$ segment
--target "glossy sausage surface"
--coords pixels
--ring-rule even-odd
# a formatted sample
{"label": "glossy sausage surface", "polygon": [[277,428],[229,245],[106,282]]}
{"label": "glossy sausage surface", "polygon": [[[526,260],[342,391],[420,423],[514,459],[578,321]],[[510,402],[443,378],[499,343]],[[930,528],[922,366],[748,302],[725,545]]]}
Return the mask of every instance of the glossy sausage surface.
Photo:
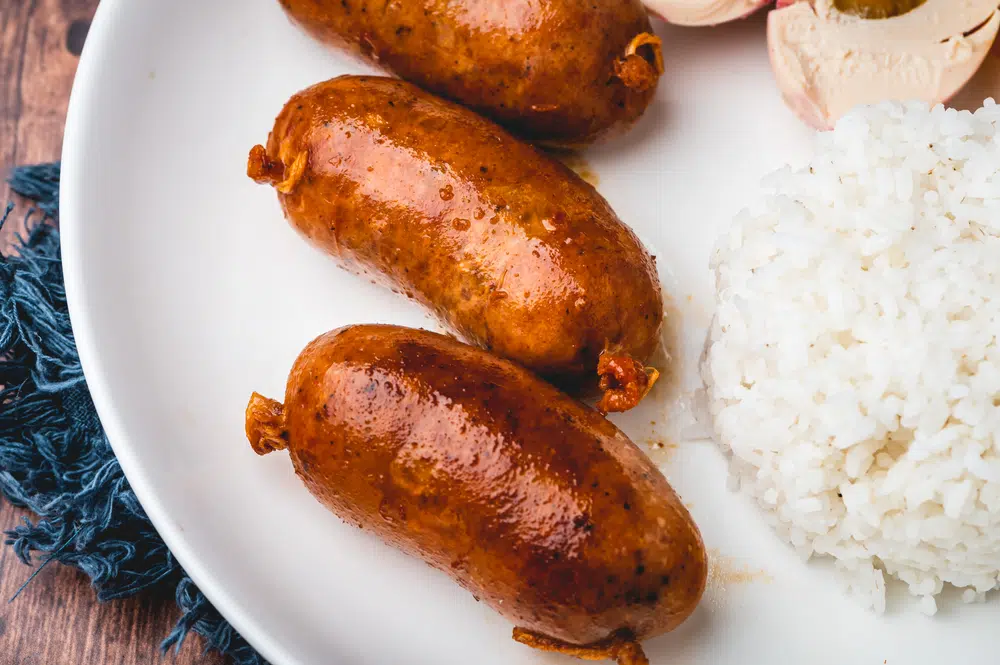
{"label": "glossy sausage surface", "polygon": [[370,272],[433,309],[442,320],[468,340],[522,364],[576,394],[592,391],[597,382],[599,359],[605,349],[612,351],[600,371],[608,397],[601,405],[606,410],[623,410],[635,405],[648,388],[650,376],[641,368],[659,342],[663,313],[662,295],[653,259],[596,190],[555,159],[518,140],[493,123],[398,79],[346,76],[321,83],[293,96],[277,118],[266,148],[255,147],[247,171],[256,181],[275,184],[288,221],[308,240],[358,272]]}
{"label": "glossy sausage surface", "polygon": [[614,126],[626,126],[640,116],[652,99],[662,67],[658,40],[653,36],[647,13],[639,0],[280,0],[290,17],[320,41],[362,54],[408,81],[479,111],[527,139],[571,143],[588,142]]}
{"label": "glossy sausage surface", "polygon": [[383,540],[445,572],[518,626],[517,638],[533,646],[587,656],[606,655],[625,663],[644,663],[636,641],[676,628],[693,610],[703,593],[707,567],[702,539],[689,514],[658,469],[619,429],[595,412],[514,364],[440,334],[392,326],[360,325],[329,332],[307,345],[290,372],[283,405],[255,394],[247,409],[247,436],[259,454],[287,448],[296,471],[312,494],[341,518],[378,534]]}

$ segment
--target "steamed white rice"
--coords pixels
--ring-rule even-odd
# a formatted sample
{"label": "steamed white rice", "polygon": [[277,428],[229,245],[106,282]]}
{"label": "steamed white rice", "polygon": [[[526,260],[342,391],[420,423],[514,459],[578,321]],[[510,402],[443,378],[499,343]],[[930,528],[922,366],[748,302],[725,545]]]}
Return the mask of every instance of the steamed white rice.
{"label": "steamed white rice", "polygon": [[999,583],[1000,568],[1000,305],[1000,108],[990,100],[975,114],[912,103],[861,108],[842,118],[834,131],[818,135],[816,154],[807,169],[778,171],[764,181],[769,193],[756,211],[744,211],[720,241],[714,256],[718,307],[702,369],[717,437],[731,454],[733,477],[761,505],[778,534],[806,557],[829,554],[849,576],[851,589],[879,613],[885,609],[885,572],[904,581],[927,614],[936,612],[936,597],[946,582],[964,589],[963,600],[979,600]]}

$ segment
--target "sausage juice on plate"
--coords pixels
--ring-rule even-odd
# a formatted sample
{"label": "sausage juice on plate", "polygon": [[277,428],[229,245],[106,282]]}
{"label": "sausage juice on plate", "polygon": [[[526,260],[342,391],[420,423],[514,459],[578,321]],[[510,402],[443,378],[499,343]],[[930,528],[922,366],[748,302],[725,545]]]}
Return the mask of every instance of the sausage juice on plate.
{"label": "sausage juice on plate", "polygon": [[535,647],[588,658],[614,658],[624,665],[647,663],[637,641],[671,630],[690,615],[703,593],[707,574],[706,555],[698,528],[660,471],[622,432],[598,413],[567,396],[518,365],[439,334],[394,326],[356,325],[326,333],[306,346],[290,371],[283,404],[254,393],[246,412],[246,434],[259,455],[287,448],[296,472],[313,495],[341,518],[376,533],[388,543],[439,568],[515,624],[515,639]]}
{"label": "sausage juice on plate", "polygon": [[614,126],[626,126],[640,116],[653,97],[663,67],[659,39],[653,36],[648,14],[639,0],[410,0],[280,0],[290,17],[318,40],[363,54],[402,78],[479,111],[527,139],[573,144],[588,142]]}
{"label": "sausage juice on plate", "polygon": [[311,242],[358,272],[372,271],[395,288],[425,304],[467,340],[521,364],[576,395],[592,392],[599,380],[604,393],[599,409],[618,412],[635,406],[656,379],[656,372],[643,366],[659,342],[663,313],[661,289],[652,257],[596,190],[559,162],[520,141],[490,121],[401,80],[378,77],[341,76],[293,95],[278,117],[265,147],[257,145],[250,154],[248,174],[258,182],[274,184],[288,221]]}

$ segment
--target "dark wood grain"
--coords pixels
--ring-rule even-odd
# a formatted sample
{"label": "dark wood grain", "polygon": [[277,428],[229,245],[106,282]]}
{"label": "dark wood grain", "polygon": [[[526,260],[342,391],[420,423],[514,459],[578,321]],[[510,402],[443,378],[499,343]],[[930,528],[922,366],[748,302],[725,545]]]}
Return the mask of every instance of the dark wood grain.
{"label": "dark wood grain", "polygon": [[[159,641],[167,634],[179,614],[170,590],[129,600],[98,603],[85,575],[57,564],[46,568],[14,603],[6,603],[32,572],[19,562],[7,546],[0,549],[0,665],[135,665],[159,662]],[[79,53],[98,0],[0,0],[0,174],[5,177],[11,166],[59,159],[66,108]],[[164,662],[220,665],[224,659],[203,655],[201,638],[191,637],[179,656],[169,656]],[[10,528],[26,514],[0,501],[0,529]],[[0,238],[4,246],[21,216],[16,216]],[[0,188],[0,202],[11,198],[5,185]]]}

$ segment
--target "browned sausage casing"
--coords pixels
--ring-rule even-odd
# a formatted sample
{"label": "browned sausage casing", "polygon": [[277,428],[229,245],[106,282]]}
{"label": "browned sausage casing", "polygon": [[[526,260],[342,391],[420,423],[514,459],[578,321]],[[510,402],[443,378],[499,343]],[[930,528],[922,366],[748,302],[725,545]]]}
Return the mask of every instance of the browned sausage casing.
{"label": "browned sausage casing", "polygon": [[662,474],[620,430],[593,410],[568,397],[515,364],[440,334],[394,326],[360,325],[329,332],[307,345],[289,374],[284,405],[255,394],[247,408],[247,436],[258,454],[288,448],[296,472],[315,496],[341,518],[378,534],[384,541],[437,567],[517,625],[516,637],[534,646],[590,656],[603,654],[626,663],[643,663],[636,641],[676,628],[694,609],[706,584],[706,557],[699,531]]}
{"label": "browned sausage casing", "polygon": [[664,306],[653,258],[595,190],[563,165],[477,115],[395,78],[345,76],[321,83],[293,96],[278,117],[265,148],[257,146],[251,154],[247,173],[258,181],[275,184],[287,218],[305,237],[352,268],[386,276],[390,284],[427,305],[466,339],[522,364],[577,395],[596,385],[599,358],[606,347],[617,353],[600,367],[606,395],[602,410],[625,410],[638,402],[650,382],[642,367],[658,343]]}
{"label": "browned sausage casing", "polygon": [[365,55],[401,77],[431,91],[468,106],[496,120],[524,138],[567,143],[588,142],[615,125],[626,125],[640,116],[653,97],[662,66],[659,46],[641,0],[340,0],[280,0],[289,15],[318,40]]}

